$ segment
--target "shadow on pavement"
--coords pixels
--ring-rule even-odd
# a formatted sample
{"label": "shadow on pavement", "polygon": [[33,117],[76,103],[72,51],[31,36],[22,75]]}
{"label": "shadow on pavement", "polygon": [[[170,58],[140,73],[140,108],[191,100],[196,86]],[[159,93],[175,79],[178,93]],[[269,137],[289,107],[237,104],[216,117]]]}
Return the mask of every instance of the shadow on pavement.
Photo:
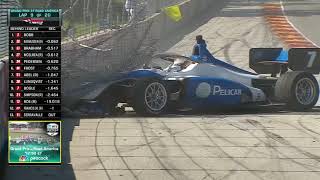
{"label": "shadow on pavement", "polygon": [[299,115],[320,115],[320,107],[315,107],[311,110],[300,112],[287,110],[285,106],[281,105],[263,105],[261,106],[240,107],[224,108],[213,108],[205,110],[184,110],[172,112],[165,114],[157,116],[141,116],[137,115],[134,111],[128,111],[124,114],[116,116],[107,116],[109,115],[104,116],[91,114],[92,115],[83,115],[82,118],[90,119],[103,118],[113,118],[115,117],[120,119],[123,118],[135,118],[139,117],[144,118],[148,118],[152,117],[159,118],[168,118],[191,117],[195,117],[208,116],[212,117],[219,116],[232,116],[255,115]]}
{"label": "shadow on pavement", "polygon": [[219,109],[208,110],[201,112],[191,112],[193,111],[178,113],[177,115],[181,114],[182,115],[192,115],[190,114],[197,115],[255,115],[253,114],[260,115],[320,115],[320,107],[316,107],[310,110],[302,112],[292,111],[291,111],[287,109],[282,105],[264,105],[266,106],[246,107],[233,108]]}

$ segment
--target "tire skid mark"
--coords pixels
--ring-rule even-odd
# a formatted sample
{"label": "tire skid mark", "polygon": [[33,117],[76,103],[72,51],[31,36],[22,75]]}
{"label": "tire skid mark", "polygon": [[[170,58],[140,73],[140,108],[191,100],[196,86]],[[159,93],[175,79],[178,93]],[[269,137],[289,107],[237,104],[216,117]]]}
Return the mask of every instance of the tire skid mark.
{"label": "tire skid mark", "polygon": [[[314,139],[318,140],[319,141],[320,141],[319,137],[316,136],[312,134],[308,133],[309,132],[319,135],[320,135],[320,132],[317,132],[305,126],[302,120],[305,116],[306,115],[301,115],[298,119],[297,121],[298,123],[302,128],[302,129],[293,125],[289,123],[283,122],[278,120],[274,120],[278,123],[283,124],[290,126],[303,133],[308,135]],[[263,118],[267,118],[269,117],[265,117]],[[316,117],[315,119],[317,119]]]}
{"label": "tire skid mark", "polygon": [[[231,46],[232,46],[232,44],[238,41],[239,41],[246,45],[246,46],[250,48],[251,47],[249,47],[247,42],[244,43],[242,41],[244,40],[240,39],[233,38],[230,42],[227,43],[222,47],[218,49],[211,53],[215,54],[221,51],[225,51],[225,49]],[[261,23],[256,23],[258,24],[251,25],[253,26],[249,28],[250,30],[243,32],[244,33],[240,35],[242,36],[245,36],[249,34],[252,30],[253,29],[258,28],[259,25],[261,25]],[[222,37],[224,37],[224,39],[228,39],[228,37],[227,37],[221,33],[220,33],[218,29],[215,33],[219,36]],[[226,61],[229,61],[229,63],[231,63],[233,62],[230,62],[230,60],[229,56],[226,56]]]}
{"label": "tire skid mark", "polygon": [[[320,133],[313,130],[307,127],[303,124],[302,119],[304,116],[305,115],[301,115],[298,119],[297,121],[298,123],[302,128],[302,129],[298,127],[296,127],[296,126],[289,123],[281,122],[277,121],[280,123],[285,124],[294,128],[300,132],[301,132],[308,135],[314,139],[318,141],[320,141],[319,137],[318,137],[314,135],[315,134],[319,135],[320,135]],[[314,133],[314,134],[310,134],[313,133]]]}
{"label": "tire skid mark", "polygon": [[[310,169],[313,168],[319,168],[311,165],[310,165],[299,162],[291,158],[290,158],[281,152],[275,147],[271,144],[268,144],[272,141],[269,141],[275,137],[278,138],[281,136],[273,134],[275,135],[274,136],[274,137],[269,138],[268,142],[263,141],[261,138],[257,137],[251,132],[249,132],[250,134],[262,143],[265,144],[266,147],[271,147],[274,152],[278,152],[278,155],[282,155],[287,159],[301,166],[302,166],[311,171],[315,171],[314,169]],[[260,131],[262,129],[268,129],[263,126],[260,129],[259,127]],[[278,161],[279,167],[281,167],[280,164],[280,160]],[[255,125],[250,122],[250,120],[249,119],[248,123],[251,123],[253,125]],[[279,170],[281,172],[285,172],[287,171]],[[220,138],[224,139],[226,138],[224,138],[220,136]],[[274,172],[272,171],[267,171],[270,172]],[[247,154],[250,153],[249,151]],[[315,157],[311,158],[314,159],[314,158]],[[274,159],[276,158],[271,158]],[[227,139],[226,141],[228,141]],[[283,159],[282,157],[281,159]],[[310,168],[308,167],[312,167]]]}
{"label": "tire skid mark", "polygon": [[[259,31],[263,31],[264,36],[263,37],[263,42],[266,43],[271,42],[273,44],[270,46],[274,46],[274,41],[272,40],[270,41],[270,36],[269,36],[271,33],[265,30],[267,28],[260,28],[262,27],[260,26],[265,24],[262,22],[258,22],[260,23],[255,24],[246,31],[242,33],[240,38],[235,38],[231,41],[226,44],[220,49],[212,53],[214,54],[218,52],[223,50],[223,54],[225,59],[228,63],[234,64],[235,63],[230,60],[231,59],[229,53],[230,50],[233,46],[233,44],[238,42],[244,44],[242,45],[250,49],[252,47],[259,46],[261,45],[257,45],[254,43],[250,44],[248,40],[247,39],[251,33],[251,35]],[[228,37],[225,37],[222,32],[221,34],[218,29],[218,31],[215,33],[218,35],[225,38],[226,39],[228,39]],[[243,68],[246,68],[246,65],[242,65]]]}
{"label": "tire skid mark", "polygon": [[[128,150],[122,151],[125,152],[130,152],[141,148],[142,147],[146,146],[148,144],[141,144],[139,145],[135,145],[135,147],[131,148],[126,149]],[[149,142],[149,144],[151,144],[155,142],[161,138],[163,137],[156,136],[155,137],[157,137],[157,139],[155,138],[155,140]],[[148,127],[146,127],[148,126],[142,125],[146,128],[153,129]],[[141,137],[139,136],[129,136],[132,137]],[[130,128],[129,130],[131,130]]]}
{"label": "tire skid mark", "polygon": [[[168,137],[166,136],[148,136],[151,137],[156,137],[152,139],[154,140],[151,140],[145,143],[140,145],[136,145],[136,147],[132,148],[127,151],[125,152],[127,152],[131,151],[136,150],[147,145],[150,145],[157,142],[161,141],[162,139]],[[195,128],[189,128],[182,131],[179,131],[172,134],[173,135],[179,134],[189,130],[193,129]],[[148,128],[150,128],[144,125],[142,126]]]}
{"label": "tire skid mark", "polygon": [[111,177],[107,170],[106,166],[103,163],[103,161],[100,156],[97,145],[98,139],[98,130],[100,125],[102,121],[102,119],[100,119],[97,124],[95,132],[96,136],[95,137],[95,145],[94,143],[95,152],[99,161],[99,162],[103,168],[104,171],[109,180],[111,180]]}
{"label": "tire skid mark", "polygon": [[[297,151],[306,156],[318,162],[320,162],[320,157],[318,156],[303,150],[293,145],[288,141],[279,135],[272,132],[271,132],[267,129],[259,122],[255,120],[249,119],[247,119],[248,122],[255,126],[259,127],[264,128],[263,131],[266,135],[269,138],[275,141],[285,145],[293,148]],[[251,135],[255,137],[258,139],[258,140],[263,143],[267,146],[273,149],[280,154],[286,158],[290,161],[305,168],[309,170],[313,171],[315,170],[311,168],[320,168],[318,167],[307,164],[302,163],[290,158],[285,154],[261,139],[262,138],[257,137],[253,134]]]}
{"label": "tire skid mark", "polygon": [[[318,132],[314,130],[309,128],[305,125],[304,124],[302,121],[301,117],[298,121],[299,125],[304,129],[307,131],[308,131],[315,134],[320,135],[320,132]],[[318,137],[317,139],[319,140]]]}
{"label": "tire skid mark", "polygon": [[117,129],[118,121],[114,120],[114,125],[113,130],[114,136],[113,141],[114,147],[118,156],[125,165],[127,169],[128,169],[130,173],[134,178],[136,180],[138,180],[138,177],[137,176],[129,166],[127,162],[126,161],[123,156],[122,157],[119,148],[118,150],[117,141]]}
{"label": "tire skid mark", "polygon": [[[273,172],[301,172],[305,173],[306,171],[301,170],[287,171],[271,170],[272,171],[262,170],[249,170],[253,172],[258,172],[263,173],[268,172],[272,173]],[[213,171],[223,172],[227,171],[236,172],[247,172],[247,170],[215,170]],[[182,169],[184,170],[178,169],[172,169],[170,170],[179,171],[199,171],[199,169],[186,169],[188,170]],[[144,171],[155,171],[164,170],[166,169],[161,169],[157,168],[153,169],[154,168],[151,168]],[[307,171],[309,174],[309,172],[320,173],[320,171],[318,170],[313,170],[311,171]],[[92,168],[94,169],[78,169],[81,170],[100,170],[102,169],[98,169]],[[138,171],[142,171],[145,169],[131,169],[133,170]],[[118,170],[116,169],[111,169],[114,170]],[[220,177],[219,180],[222,180]],[[165,180],[167,180],[166,178]],[[264,178],[263,180],[265,180]]]}
{"label": "tire skid mark", "polygon": [[311,42],[307,39],[290,24],[283,11],[282,5],[279,3],[265,3],[263,6],[264,17],[270,28],[279,38],[282,42],[283,42],[290,48],[315,48],[318,46],[316,46]]}
{"label": "tire skid mark", "polygon": [[[167,152],[167,149],[166,149],[168,146],[164,144],[162,139],[164,139],[162,138],[167,136],[165,136],[158,138],[159,139],[155,142],[158,142],[160,146],[158,146],[164,148],[165,152]],[[189,177],[182,172],[184,171],[179,170],[175,172],[180,176],[182,176],[184,180],[189,180]],[[153,137],[157,136],[157,133],[151,130],[154,128],[150,127],[149,127],[145,125],[144,127],[148,128],[150,129],[152,134],[154,135]],[[174,133],[174,135],[177,134],[182,133],[191,129],[194,129],[192,128],[188,128],[188,129]],[[159,156],[157,155],[158,158],[163,158],[170,157],[166,155],[162,156]],[[172,165],[169,167],[174,167],[174,168],[170,168],[170,170],[169,171],[173,169],[177,169],[179,168],[175,168],[176,167]],[[163,122],[164,121],[160,121],[162,125]],[[149,125],[153,123],[148,122]],[[176,179],[181,179],[180,177]],[[153,143],[149,143],[150,145]],[[169,163],[167,162],[167,164],[171,164]]]}
{"label": "tire skid mark", "polygon": [[[271,158],[269,159],[275,159],[277,163],[277,170],[281,171],[285,171],[282,166],[281,163],[281,159],[282,159],[280,155],[282,154],[278,152],[280,151],[276,149],[278,148],[274,148],[275,145],[276,147],[276,142],[271,138],[267,136],[267,142],[264,144],[267,145],[274,147],[272,148],[268,148],[271,155]],[[286,179],[283,173],[280,173],[279,175],[281,178],[282,179]],[[268,129],[264,126],[262,126],[264,127],[259,129],[260,131],[264,131],[264,129]],[[248,121],[252,126],[257,127],[249,121]],[[257,138],[259,141],[263,143],[263,141],[262,141],[258,138]],[[253,134],[252,134],[253,136],[255,135]]]}
{"label": "tire skid mark", "polygon": [[[138,119],[136,120],[139,125],[140,125],[142,132],[143,136],[147,146],[153,155],[154,157],[160,165],[165,172],[171,177],[175,180],[177,180],[177,179],[173,174],[165,165],[157,155],[155,151],[150,144],[148,138],[146,134],[144,124],[143,126],[142,122]],[[170,168],[173,169],[177,169],[175,168]],[[160,138],[159,139],[160,141]]]}
{"label": "tire skid mark", "polygon": [[[268,148],[270,153],[271,153],[271,158],[274,158],[276,160],[277,164],[277,170],[281,171],[285,171],[286,170],[282,167],[281,163],[281,159],[282,160],[280,155],[275,149],[277,148]],[[269,144],[273,146],[276,144],[274,141],[271,141],[273,140],[269,138],[267,139],[268,143]],[[286,179],[284,173],[280,173],[279,176],[280,177],[282,177],[280,178],[284,180]]]}
{"label": "tire skid mark", "polygon": [[[304,116],[306,115],[301,115],[297,120],[298,124],[303,128],[300,128],[290,123],[283,122],[278,120],[273,120],[276,122],[280,124],[284,124],[294,128],[294,130],[298,130],[298,131],[310,136],[312,138],[318,140],[320,140],[319,137],[315,136],[314,135],[309,133],[309,132],[313,132],[312,133],[320,135],[320,133],[319,132],[315,132],[315,131],[309,128],[307,128],[304,124],[303,126],[302,118],[306,117]],[[267,130],[269,128],[267,128],[260,123],[262,125],[260,126],[254,126],[256,127],[260,129],[261,130],[265,130],[263,129]],[[249,121],[247,122],[251,123],[253,122]],[[265,118],[269,118],[267,117],[262,117]],[[255,121],[254,119],[253,121]],[[252,125],[254,125],[253,123]],[[279,130],[278,128],[277,130]]]}
{"label": "tire skid mark", "polygon": [[[202,129],[197,123],[193,122],[192,122],[194,126],[195,126],[203,133],[204,133],[211,143],[214,145],[225,155],[238,165],[245,169],[245,170],[253,175],[259,179],[263,180],[263,179],[259,174],[254,171],[251,171],[249,167],[246,166],[246,165],[232,157],[232,156],[225,151],[217,144],[214,141],[211,137],[206,130]],[[236,171],[231,170],[228,174],[221,178],[219,179],[221,180],[227,177],[228,177],[236,172]],[[217,137],[224,139],[223,137],[219,136]],[[251,152],[250,150],[247,154]]]}
{"label": "tire skid mark", "polygon": [[[218,179],[221,180],[222,180],[231,176],[232,175],[233,175],[238,171],[236,170],[230,170],[229,173],[228,173]],[[219,146],[215,143],[211,143],[215,146],[219,148],[217,149],[220,149],[225,155],[226,153],[224,150],[223,152],[221,146]],[[206,131],[199,126],[196,126],[195,122],[192,123],[205,134],[204,131]],[[216,124],[217,121],[212,121],[214,122],[206,123],[208,122],[202,123],[206,126],[208,124]],[[218,120],[223,120],[228,117],[226,116],[221,118]],[[204,117],[201,119],[210,118],[208,117]],[[211,139],[210,137],[210,141],[214,141]],[[207,137],[208,139],[208,136],[206,133]],[[247,149],[249,149],[248,147]]]}
{"label": "tire skid mark", "polygon": [[229,125],[243,131],[247,131],[250,129],[247,128],[243,128],[239,126],[234,123],[228,123]]}
{"label": "tire skid mark", "polygon": [[[225,140],[227,142],[231,144],[236,145],[231,147],[242,147],[247,149],[249,151],[245,154],[249,154],[251,152],[255,152],[259,154],[265,155],[269,155],[263,152],[258,151],[254,149],[251,149],[258,146],[259,144],[254,145],[256,146],[243,146],[231,141],[232,140],[229,140],[223,137],[219,136],[219,138],[221,138]],[[249,131],[249,129],[242,128],[236,125],[235,126],[233,122],[232,125],[232,126],[238,128],[240,130],[245,131]],[[211,123],[204,123],[207,124],[213,124]],[[230,123],[227,124],[231,125]],[[205,129],[200,128],[203,130]],[[251,147],[253,148],[248,148]],[[255,136],[254,138],[256,138]],[[264,142],[263,144],[265,144]]]}
{"label": "tire skid mark", "polygon": [[205,172],[206,176],[201,179],[207,179],[205,178],[209,177],[213,180],[215,180],[215,179],[208,170],[207,170],[194,160],[193,157],[188,154],[184,149],[177,141],[176,137],[174,133],[172,133],[172,131],[162,120],[162,123],[166,129],[167,131],[173,139],[175,144],[176,144],[178,148],[182,151],[185,156],[192,161],[192,163],[199,167],[203,171]]}
{"label": "tire skid mark", "polygon": [[[285,146],[265,146],[249,145],[230,145],[226,146],[219,146],[221,147],[240,147],[247,148],[262,147],[287,147]],[[319,149],[320,147],[318,146],[314,147],[306,146],[299,146],[299,147],[311,149]],[[201,145],[201,147],[208,147],[208,148],[212,147],[216,147],[218,146],[210,145]],[[183,145],[183,147],[198,147],[198,145]],[[74,144],[73,147],[86,147],[89,145],[75,146]],[[107,147],[112,146],[114,145],[97,145],[97,147],[100,146],[105,146]],[[167,147],[176,147],[176,145],[167,145]],[[125,147],[132,146],[132,145],[118,145]],[[146,145],[144,144],[142,145],[134,145],[133,146],[137,146],[142,147]],[[257,151],[255,151],[261,154],[265,154],[264,153]],[[160,145],[153,145],[154,147],[158,147]],[[99,157],[103,157],[105,156],[101,156]],[[232,143],[231,140],[230,143]],[[94,156],[92,157],[97,157],[95,156]],[[302,158],[300,159],[305,159],[303,158]],[[309,158],[308,158],[306,159],[311,159]],[[109,155],[108,157],[110,157]]]}

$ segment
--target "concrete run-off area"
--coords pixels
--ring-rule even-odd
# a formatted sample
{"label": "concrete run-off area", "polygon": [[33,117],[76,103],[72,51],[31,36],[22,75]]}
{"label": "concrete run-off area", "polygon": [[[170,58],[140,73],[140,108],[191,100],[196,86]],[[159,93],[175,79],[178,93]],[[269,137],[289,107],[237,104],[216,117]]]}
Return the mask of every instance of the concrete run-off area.
{"label": "concrete run-off area", "polygon": [[121,179],[125,180],[138,179],[147,180],[151,179],[164,180],[179,179],[183,180],[188,179],[271,179],[319,179],[320,167],[319,161],[320,157],[320,115],[236,115],[226,116],[208,115],[206,116],[169,117],[163,118],[133,118],[81,119],[79,127],[74,128],[73,139],[70,145],[71,161],[77,179],[113,179]]}

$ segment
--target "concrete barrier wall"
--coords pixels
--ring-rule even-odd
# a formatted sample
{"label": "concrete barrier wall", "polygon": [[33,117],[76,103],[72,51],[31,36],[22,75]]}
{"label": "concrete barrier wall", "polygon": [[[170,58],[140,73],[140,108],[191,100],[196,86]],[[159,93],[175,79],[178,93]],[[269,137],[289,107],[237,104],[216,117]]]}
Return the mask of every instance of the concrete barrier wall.
{"label": "concrete barrier wall", "polygon": [[[183,17],[181,21],[177,22],[172,21],[163,11],[157,13],[143,21],[133,24],[118,30],[106,32],[74,42],[64,43],[62,47],[63,51],[62,56],[64,103],[67,106],[74,104],[79,99],[94,90],[99,83],[104,84],[108,81],[109,77],[117,72],[141,66],[144,63],[150,61],[154,49],[152,49],[153,43],[158,41],[160,38],[164,39],[174,32],[184,27],[188,27],[195,19],[209,11],[215,11],[214,4],[222,4],[223,0],[189,0],[180,4],[180,6]],[[95,48],[85,48],[78,44],[84,44]],[[111,47],[112,51],[106,51]]]}

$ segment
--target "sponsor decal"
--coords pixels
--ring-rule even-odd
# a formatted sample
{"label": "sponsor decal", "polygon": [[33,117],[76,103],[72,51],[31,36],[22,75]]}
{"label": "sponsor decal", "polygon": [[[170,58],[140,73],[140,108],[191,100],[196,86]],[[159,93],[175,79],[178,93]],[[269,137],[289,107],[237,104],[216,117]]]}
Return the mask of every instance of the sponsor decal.
{"label": "sponsor decal", "polygon": [[211,92],[211,88],[210,84],[206,83],[207,82],[204,82],[200,83],[196,89],[196,93],[195,91],[197,97],[203,98],[207,98],[209,96]]}
{"label": "sponsor decal", "polygon": [[200,82],[198,86],[196,89],[195,93],[197,97],[202,98],[206,98],[210,95],[228,96],[239,96],[242,94],[242,90],[240,89],[233,89],[223,88],[222,86],[218,85],[210,85],[209,83],[203,82],[201,84]]}
{"label": "sponsor decal", "polygon": [[213,95],[228,96],[238,96],[242,94],[242,90],[240,89],[224,89],[220,86],[218,85],[214,85],[213,88]]}

